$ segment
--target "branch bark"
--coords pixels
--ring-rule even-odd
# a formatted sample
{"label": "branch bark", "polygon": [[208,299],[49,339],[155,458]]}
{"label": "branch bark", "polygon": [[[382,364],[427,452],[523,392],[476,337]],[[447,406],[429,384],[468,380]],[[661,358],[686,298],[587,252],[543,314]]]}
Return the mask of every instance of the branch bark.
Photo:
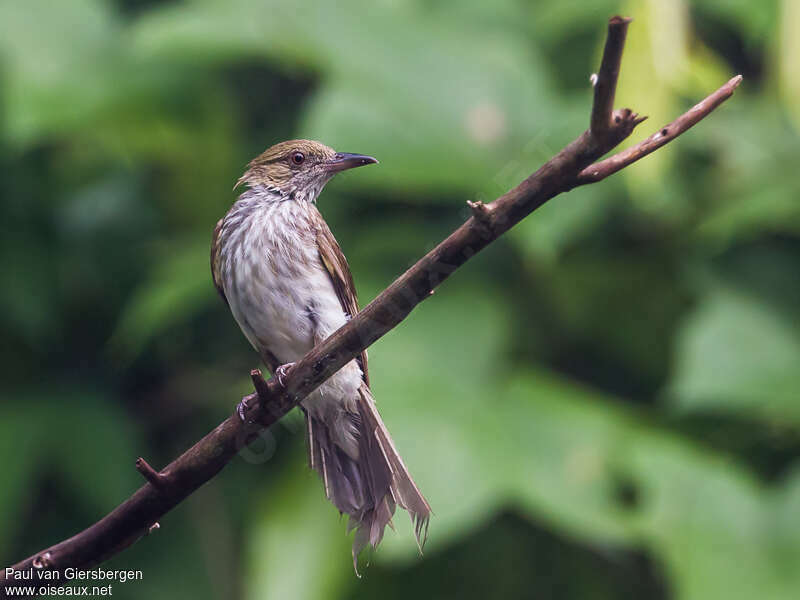
{"label": "branch bark", "polygon": [[[663,146],[705,117],[730,96],[742,80],[738,75],[679,118],[641,143],[599,162],[595,162],[625,139],[643,119],[629,109],[612,110],[626,32],[630,19],[613,16],[608,25],[608,34],[600,69],[594,84],[594,98],[589,129],[516,187],[487,205],[477,202],[469,203],[473,216],[401,276],[344,326],[312,350],[288,372],[283,387],[273,378],[266,382],[257,369],[251,373],[256,391],[247,398],[244,423],[236,411],[202,439],[158,473],[141,458],[135,464],[148,482],[105,517],[85,530],[14,565],[13,570],[56,570],[62,572],[61,584],[65,583],[63,572],[67,567],[88,568],[118,553],[151,530],[165,514],[215,475],[262,430],[276,422],[326,379],[399,323],[443,281],[474,255],[552,197],[578,186],[599,181]],[[6,597],[8,585],[16,584],[4,571],[0,573],[0,597]]]}
{"label": "branch bark", "polygon": [[626,17],[614,16],[609,21],[608,33],[600,68],[595,80],[593,76],[594,94],[594,99],[590,123],[590,130],[594,136],[604,136],[613,125],[612,120],[613,105],[628,26],[632,19]]}
{"label": "branch bark", "polygon": [[638,144],[585,168],[578,176],[578,185],[583,185],[600,181],[644,157],[665,145],[695,125],[726,100],[731,97],[742,80],[742,75],[736,75],[716,91],[704,99],[678,118]]}

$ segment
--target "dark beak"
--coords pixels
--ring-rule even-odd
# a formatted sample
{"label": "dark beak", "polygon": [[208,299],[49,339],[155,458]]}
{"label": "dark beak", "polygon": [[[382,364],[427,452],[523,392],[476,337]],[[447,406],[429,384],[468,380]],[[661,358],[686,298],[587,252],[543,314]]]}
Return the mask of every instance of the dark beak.
{"label": "dark beak", "polygon": [[327,162],[325,168],[329,171],[334,173],[345,170],[370,164],[375,164],[379,161],[373,157],[365,155],[349,153],[337,153],[334,158]]}

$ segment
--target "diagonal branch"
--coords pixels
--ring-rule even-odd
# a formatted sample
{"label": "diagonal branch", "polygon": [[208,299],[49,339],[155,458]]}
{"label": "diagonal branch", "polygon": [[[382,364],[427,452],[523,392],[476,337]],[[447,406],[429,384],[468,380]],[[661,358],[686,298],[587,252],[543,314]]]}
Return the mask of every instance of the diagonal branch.
{"label": "diagonal branch", "polygon": [[[313,349],[290,370],[283,387],[273,378],[265,382],[258,370],[252,373],[256,393],[247,398],[244,423],[236,412],[160,472],[156,471],[143,460],[138,461],[138,468],[148,482],[109,514],[82,532],[32,556],[11,567],[16,570],[35,569],[61,572],[60,584],[66,583],[63,573],[67,567],[85,568],[99,563],[116,554],[148,532],[166,513],[215,475],[262,430],[278,420],[325,380],[399,323],[441,283],[466,261],[552,197],[580,185],[600,180],[660,147],[702,119],[732,94],[742,77],[735,78],[666,128],[640,144],[600,162],[595,162],[626,138],[643,119],[628,109],[612,111],[616,82],[629,19],[615,17],[609,20],[607,41],[595,89],[590,128],[516,187],[489,204],[469,203],[474,215],[420,260],[338,331]],[[4,569],[0,574],[0,597],[7,595],[6,585],[15,585]]]}

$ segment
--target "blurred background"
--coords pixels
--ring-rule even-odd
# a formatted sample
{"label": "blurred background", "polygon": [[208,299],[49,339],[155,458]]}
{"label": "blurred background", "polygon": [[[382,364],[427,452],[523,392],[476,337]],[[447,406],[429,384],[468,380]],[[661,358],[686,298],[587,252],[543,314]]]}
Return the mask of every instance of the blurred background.
{"label": "blurred background", "polygon": [[800,207],[800,4],[794,0],[746,2],[396,0],[323,2],[172,0],[4,0],[0,5],[0,189],[2,224],[0,461],[0,564],[7,565],[91,525],[143,483],[132,464],[140,454],[160,468],[227,416],[250,387],[247,373],[259,362],[212,286],[207,258],[212,228],[237,196],[230,190],[249,159],[280,139],[307,137],[380,158],[380,166],[341,175],[324,192],[319,205],[349,258],[363,305],[467,217],[466,199],[491,200],[523,178],[587,127],[591,97],[589,77],[599,63],[607,17],[617,13],[633,16],[616,103],[650,116],[630,140],[641,140],[739,72],[746,78],[735,97],[678,141],[610,179],[556,198],[464,267],[403,323],[370,349],[373,390],[400,452],[435,510],[424,558],[419,556],[404,512],[359,581],[353,574],[345,526],[305,462],[301,415],[292,414],[161,522],[162,528],[106,564],[110,568],[143,570],[144,581],[114,585],[115,598],[403,598],[710,599],[795,598],[800,587]]}

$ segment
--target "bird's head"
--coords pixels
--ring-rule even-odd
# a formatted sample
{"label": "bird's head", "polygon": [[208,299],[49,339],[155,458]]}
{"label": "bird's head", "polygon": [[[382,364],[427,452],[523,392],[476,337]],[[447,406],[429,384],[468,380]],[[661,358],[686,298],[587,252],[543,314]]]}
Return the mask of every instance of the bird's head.
{"label": "bird's head", "polygon": [[251,187],[263,186],[288,198],[298,200],[315,201],[325,184],[338,172],[352,168],[378,162],[375,158],[364,155],[338,152],[320,142],[308,140],[291,140],[276,144],[251,161],[246,171],[238,181],[237,186],[243,183]]}

